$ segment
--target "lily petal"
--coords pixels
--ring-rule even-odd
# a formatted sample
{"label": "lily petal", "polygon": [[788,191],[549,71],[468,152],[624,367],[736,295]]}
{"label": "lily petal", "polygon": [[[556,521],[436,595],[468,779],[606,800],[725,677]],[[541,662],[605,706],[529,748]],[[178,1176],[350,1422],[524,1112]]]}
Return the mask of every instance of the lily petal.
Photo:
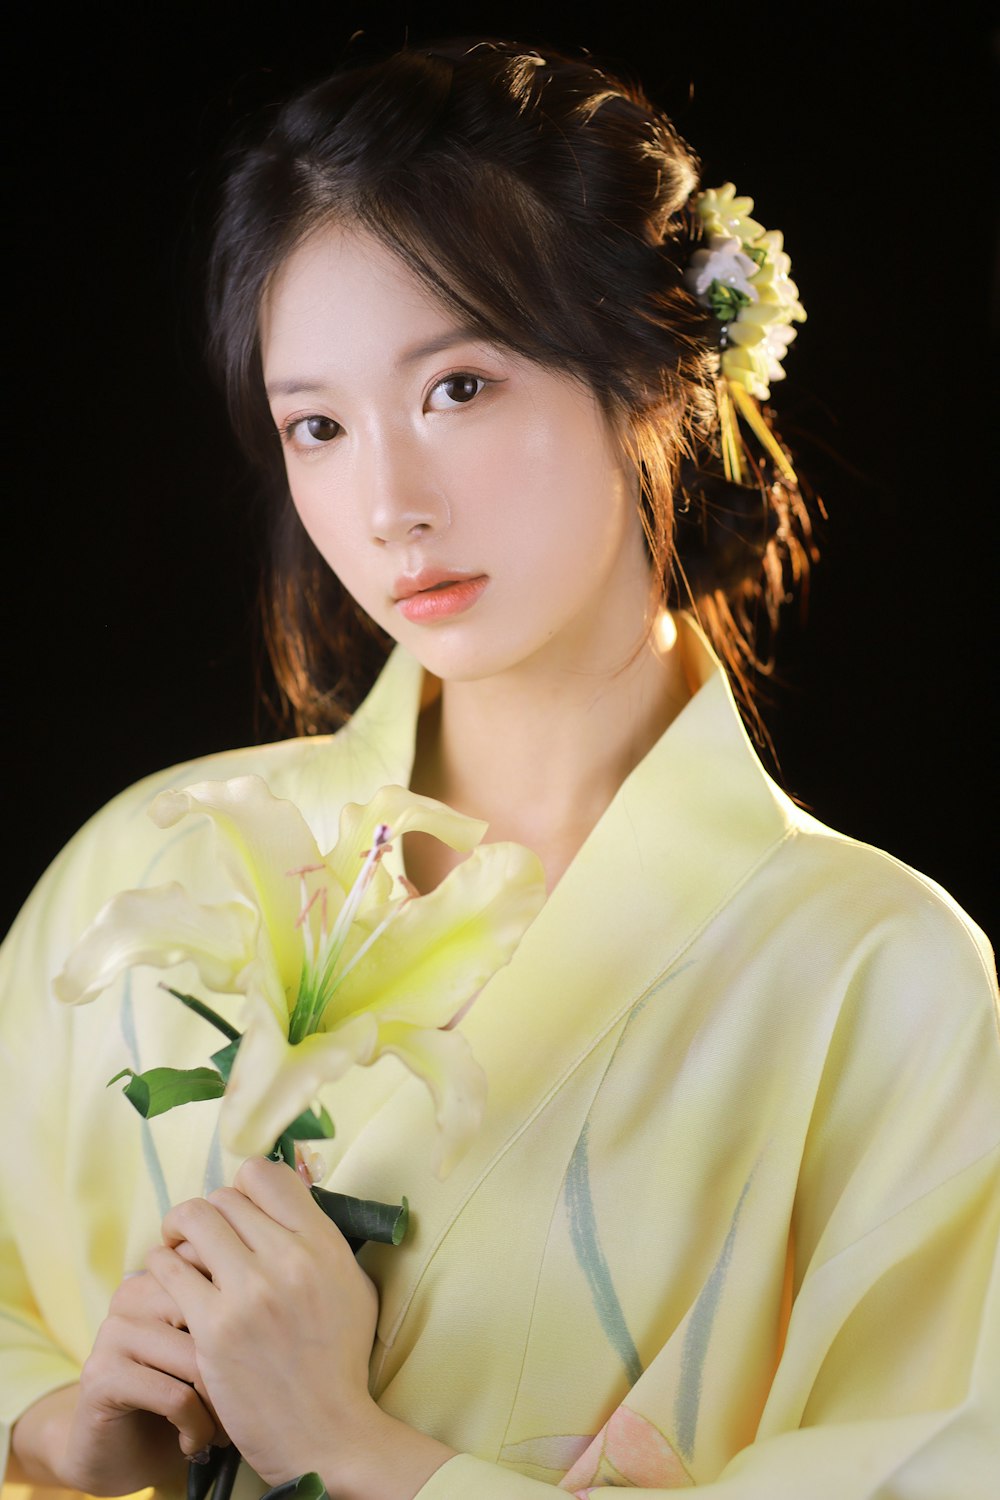
{"label": "lily petal", "polygon": [[323,865],[318,846],[299,809],[291,802],[275,797],[260,776],[246,776],[225,781],[205,782],[159,794],[150,807],[150,817],[161,827],[171,826],[190,813],[202,812],[211,819],[218,834],[225,865],[238,887],[259,907],[284,985],[294,992],[298,987],[302,958],[302,943],[296,925],[301,903],[300,885],[292,871]]}
{"label": "lily petal", "polygon": [[336,988],[322,1025],[329,1030],[344,1017],[367,1008],[381,1023],[393,1020],[428,1028],[447,1024],[466,1000],[512,957],[514,949],[545,901],[544,874],[535,854],[513,843],[482,844],[431,893],[403,906],[383,942],[376,942]]}
{"label": "lily petal", "polygon": [[122,892],[107,903],[77,944],[53,984],[54,995],[65,1004],[88,1004],[126,969],[140,964],[169,969],[189,960],[195,964],[203,982],[216,993],[241,991],[240,976],[254,955],[258,923],[257,913],[241,901],[208,906],[193,901],[177,882],[163,886]]}
{"label": "lily petal", "polygon": [[[431,834],[455,850],[468,852],[480,843],[488,828],[487,823],[461,815],[441,802],[417,794],[397,785],[389,785],[381,788],[367,805],[347,803],[341,811],[337,843],[327,858],[327,866],[345,890],[350,888],[361,868],[365,853],[371,845],[375,830],[381,824],[387,824],[395,841],[408,832],[420,831]],[[381,906],[389,899],[392,881],[387,871],[380,866],[372,883],[363,911],[373,906]]]}
{"label": "lily petal", "polygon": [[290,1045],[269,1008],[258,1006],[245,1031],[222,1105],[219,1130],[225,1147],[238,1156],[267,1154],[288,1124],[311,1105],[321,1086],[337,1079],[356,1064],[366,1064],[374,1059],[378,1034],[375,1019],[366,1013],[350,1019],[331,1033],[310,1035],[295,1045]]}
{"label": "lily petal", "polygon": [[439,1134],[433,1169],[439,1178],[446,1177],[480,1125],[485,1111],[487,1087],[485,1074],[474,1058],[465,1037],[459,1032],[417,1028],[399,1023],[390,1023],[379,1028],[378,1053],[393,1053],[426,1084],[432,1095]]}

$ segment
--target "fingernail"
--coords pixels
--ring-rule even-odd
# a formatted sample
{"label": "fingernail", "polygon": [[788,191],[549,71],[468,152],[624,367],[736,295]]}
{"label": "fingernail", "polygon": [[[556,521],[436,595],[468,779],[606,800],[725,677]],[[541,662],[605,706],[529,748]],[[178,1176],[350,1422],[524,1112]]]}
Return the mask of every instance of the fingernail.
{"label": "fingernail", "polygon": [[211,1456],[211,1446],[207,1446],[190,1456],[190,1462],[201,1465],[207,1464],[210,1460]]}
{"label": "fingernail", "polygon": [[316,1151],[297,1140],[295,1146],[295,1161],[296,1171],[309,1187],[320,1181],[324,1174],[322,1159]]}

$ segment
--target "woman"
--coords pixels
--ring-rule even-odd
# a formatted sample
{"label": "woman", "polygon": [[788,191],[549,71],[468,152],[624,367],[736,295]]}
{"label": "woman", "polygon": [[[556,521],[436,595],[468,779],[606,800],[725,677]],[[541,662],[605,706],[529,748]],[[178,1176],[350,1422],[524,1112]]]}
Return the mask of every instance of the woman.
{"label": "woman", "polygon": [[[288,106],[261,147],[244,155],[230,179],[213,266],[213,333],[238,429],[290,501],[275,546],[270,625],[279,675],[302,730],[329,726],[336,702],[358,702],[395,640],[400,644],[343,733],[204,759],[126,792],[74,841],[28,905],[4,955],[8,1086],[38,1151],[4,1165],[10,1221],[7,1363],[14,1477],[112,1493],[176,1479],[178,1458],[230,1437],[267,1484],[315,1469],[333,1496],[438,1499],[701,1486],[721,1496],[979,1495],[997,1458],[987,1407],[994,1358],[998,1045],[986,940],[938,889],[887,857],[832,834],[790,805],[756,763],[717,660],[693,619],[662,609],[686,587],[739,681],[755,601],[771,614],[811,546],[789,461],[765,429],[751,457],[760,487],[726,485],[715,401],[719,322],[690,289],[702,238],[687,208],[696,184],[691,154],[650,106],[589,65],[488,43],[419,50],[329,81]],[[121,887],[166,878],[182,853],[136,816],[159,788],[248,772],[299,804],[326,848],[342,805],[396,780],[478,817],[539,854],[550,897],[514,958],[459,1022],[490,1080],[485,1125],[450,1177],[434,1181],[425,1098],[394,1074],[372,1070],[329,1092],[339,1131],[333,1185],[418,1205],[416,1231],[400,1250],[365,1247],[358,1265],[292,1172],[257,1159],[202,1197],[212,1126],[204,1113],[149,1140],[103,1088],[126,1039],[137,1057],[203,1056],[202,1033],[124,985],[111,1008],[39,1014],[38,998],[101,903]],[[440,844],[412,839],[405,868],[419,890],[434,890],[456,861]],[[17,1210],[39,1172],[65,1180],[28,1226]],[[42,1055],[59,1079],[40,1109],[31,1068]]]}

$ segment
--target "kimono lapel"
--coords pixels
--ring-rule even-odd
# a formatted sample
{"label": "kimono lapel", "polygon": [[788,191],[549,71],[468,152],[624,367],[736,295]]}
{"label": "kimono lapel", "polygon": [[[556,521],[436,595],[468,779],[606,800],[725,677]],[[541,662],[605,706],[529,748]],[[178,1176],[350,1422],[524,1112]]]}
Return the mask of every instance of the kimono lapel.
{"label": "kimono lapel", "polygon": [[295,765],[293,782],[283,794],[292,796],[304,813],[321,850],[329,850],[337,840],[340,810],[347,801],[366,803],[382,785],[409,785],[414,757],[415,735],[423,682],[423,668],[398,646],[391,653],[372,690],[346,725],[333,736],[320,737],[311,742],[304,758]]}
{"label": "kimono lapel", "polygon": [[348,1146],[331,1180],[338,1190],[396,1201],[405,1193],[415,1208],[413,1230],[401,1249],[367,1246],[361,1260],[382,1288],[378,1333],[384,1347],[391,1347],[426,1267],[465,1204],[500,1158],[556,1094],[588,1053],[676,968],[691,940],[792,829],[792,807],[762,770],[743,728],[724,675],[695,626],[682,619],[683,646],[700,688],[646,758],[632,771],[524,938],[511,963],[489,982],[460,1026],[489,1079],[486,1120],[467,1153],[443,1183],[429,1174],[435,1124],[426,1087],[407,1076],[382,1077],[384,1103]]}

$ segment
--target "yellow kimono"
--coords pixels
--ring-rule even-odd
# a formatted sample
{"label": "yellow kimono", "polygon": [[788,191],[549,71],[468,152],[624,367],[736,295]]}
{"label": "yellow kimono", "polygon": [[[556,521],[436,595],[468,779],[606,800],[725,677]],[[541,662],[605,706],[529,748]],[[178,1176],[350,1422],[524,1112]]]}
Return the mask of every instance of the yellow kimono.
{"label": "yellow kimono", "polygon": [[[723,1500],[985,1500],[1000,1491],[1000,1277],[998,1273],[1000,1064],[992,957],[983,935],[936,885],[884,854],[832,833],[793,805],[760,768],[721,671],[692,624],[680,632],[700,689],[615,797],[516,952],[460,1023],[490,1080],[485,1126],[444,1183],[431,1176],[433,1121],[428,1092],[389,1057],[325,1091],[339,1134],[326,1148],[331,1186],[391,1200],[405,1192],[416,1209],[413,1233],[400,1250],[368,1246],[361,1255],[382,1296],[370,1385],[383,1408],[459,1450],[420,1491],[420,1500],[539,1500],[553,1489],[597,1498],[625,1486],[653,1496],[695,1484]],[[202,1064],[214,1044],[205,1024],[157,991],[158,974],[137,970],[91,1006],[71,1011],[50,1000],[51,978],[96,910],[118,889],[183,877],[186,832],[156,830],[143,810],[164,786],[255,771],[303,809],[324,849],[333,842],[339,805],[410,777],[422,671],[397,649],[367,701],[342,733],[211,757],[146,780],[111,803],[70,843],[29,900],[2,954],[3,1211],[0,1421],[9,1424],[42,1393],[75,1379],[121,1274],[140,1265],[168,1203],[210,1188],[234,1170],[215,1138],[216,1104],[203,1103],[145,1123],[104,1082],[122,1067]],[[237,1495],[259,1495],[263,1486],[245,1474]]]}

